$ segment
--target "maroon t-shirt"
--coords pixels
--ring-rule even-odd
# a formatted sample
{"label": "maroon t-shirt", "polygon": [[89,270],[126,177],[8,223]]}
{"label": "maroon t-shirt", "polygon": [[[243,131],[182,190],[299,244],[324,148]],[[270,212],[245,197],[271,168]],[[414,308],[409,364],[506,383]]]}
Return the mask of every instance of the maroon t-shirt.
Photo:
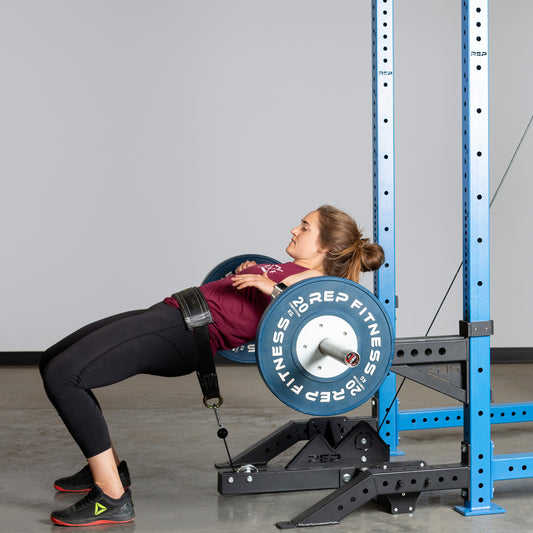
{"label": "maroon t-shirt", "polygon": [[[239,290],[232,286],[232,276],[202,285],[200,289],[207,301],[214,322],[208,326],[211,345],[214,353],[219,350],[228,350],[242,345],[254,339],[259,322],[271,299],[257,288],[252,287]],[[240,273],[253,274],[262,274],[266,272],[268,277],[277,283],[282,281],[289,276],[307,270],[306,268],[291,262],[280,264],[269,264],[255,265],[244,270]],[[176,300],[171,297],[165,299],[165,303],[178,308]]]}

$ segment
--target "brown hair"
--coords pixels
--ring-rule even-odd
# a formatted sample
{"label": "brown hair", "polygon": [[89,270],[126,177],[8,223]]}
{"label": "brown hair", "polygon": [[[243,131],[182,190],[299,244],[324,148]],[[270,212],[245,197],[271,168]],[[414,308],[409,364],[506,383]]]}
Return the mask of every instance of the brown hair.
{"label": "brown hair", "polygon": [[384,252],[381,246],[374,243],[370,243],[368,238],[364,238],[354,219],[344,212],[329,205],[323,205],[317,209],[319,220],[320,244],[328,250],[324,262],[324,270],[326,275],[342,277],[358,282],[360,273],[379,269],[385,260]]}

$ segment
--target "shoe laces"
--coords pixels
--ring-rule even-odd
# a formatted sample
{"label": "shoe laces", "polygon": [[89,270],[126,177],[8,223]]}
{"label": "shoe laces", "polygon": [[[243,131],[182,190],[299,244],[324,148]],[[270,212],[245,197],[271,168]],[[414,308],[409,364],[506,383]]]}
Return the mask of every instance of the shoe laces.
{"label": "shoe laces", "polygon": [[92,506],[93,503],[100,499],[102,492],[97,486],[93,486],[90,492],[74,505],[77,512],[87,507]]}

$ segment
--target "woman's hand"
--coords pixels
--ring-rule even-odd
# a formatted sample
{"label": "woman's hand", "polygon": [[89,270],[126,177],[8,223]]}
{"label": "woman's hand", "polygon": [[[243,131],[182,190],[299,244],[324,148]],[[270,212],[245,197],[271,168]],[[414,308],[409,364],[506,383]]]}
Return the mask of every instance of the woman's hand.
{"label": "woman's hand", "polygon": [[244,270],[248,268],[257,264],[255,261],[246,261],[241,264],[235,269],[235,274],[238,274]]}
{"label": "woman's hand", "polygon": [[258,289],[266,295],[270,296],[276,283],[268,277],[266,272],[261,275],[255,274],[243,274],[232,276],[233,286],[239,290],[250,287],[254,287]]}
{"label": "woman's hand", "polygon": [[[232,277],[233,286],[239,290],[250,287],[255,287],[265,294],[270,296],[276,283],[268,277],[266,272],[260,275],[258,274],[237,274]],[[314,270],[308,270],[289,276],[282,281],[285,285],[290,286],[305,279],[322,276],[321,272]]]}

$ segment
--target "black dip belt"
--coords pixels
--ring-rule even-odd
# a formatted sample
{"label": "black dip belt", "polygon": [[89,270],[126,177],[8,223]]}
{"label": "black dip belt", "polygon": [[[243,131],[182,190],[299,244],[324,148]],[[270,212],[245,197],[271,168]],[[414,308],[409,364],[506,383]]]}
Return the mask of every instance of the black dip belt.
{"label": "black dip belt", "polygon": [[[218,381],[214,359],[209,341],[208,326],[213,320],[205,298],[201,291],[196,287],[192,287],[176,293],[172,295],[178,303],[186,325],[189,330],[193,332],[197,349],[199,356],[199,362],[197,372],[198,379],[204,396],[203,401],[205,406],[209,408],[220,407],[224,401],[220,394]],[[215,399],[219,400],[214,404],[208,404],[208,400]]]}

